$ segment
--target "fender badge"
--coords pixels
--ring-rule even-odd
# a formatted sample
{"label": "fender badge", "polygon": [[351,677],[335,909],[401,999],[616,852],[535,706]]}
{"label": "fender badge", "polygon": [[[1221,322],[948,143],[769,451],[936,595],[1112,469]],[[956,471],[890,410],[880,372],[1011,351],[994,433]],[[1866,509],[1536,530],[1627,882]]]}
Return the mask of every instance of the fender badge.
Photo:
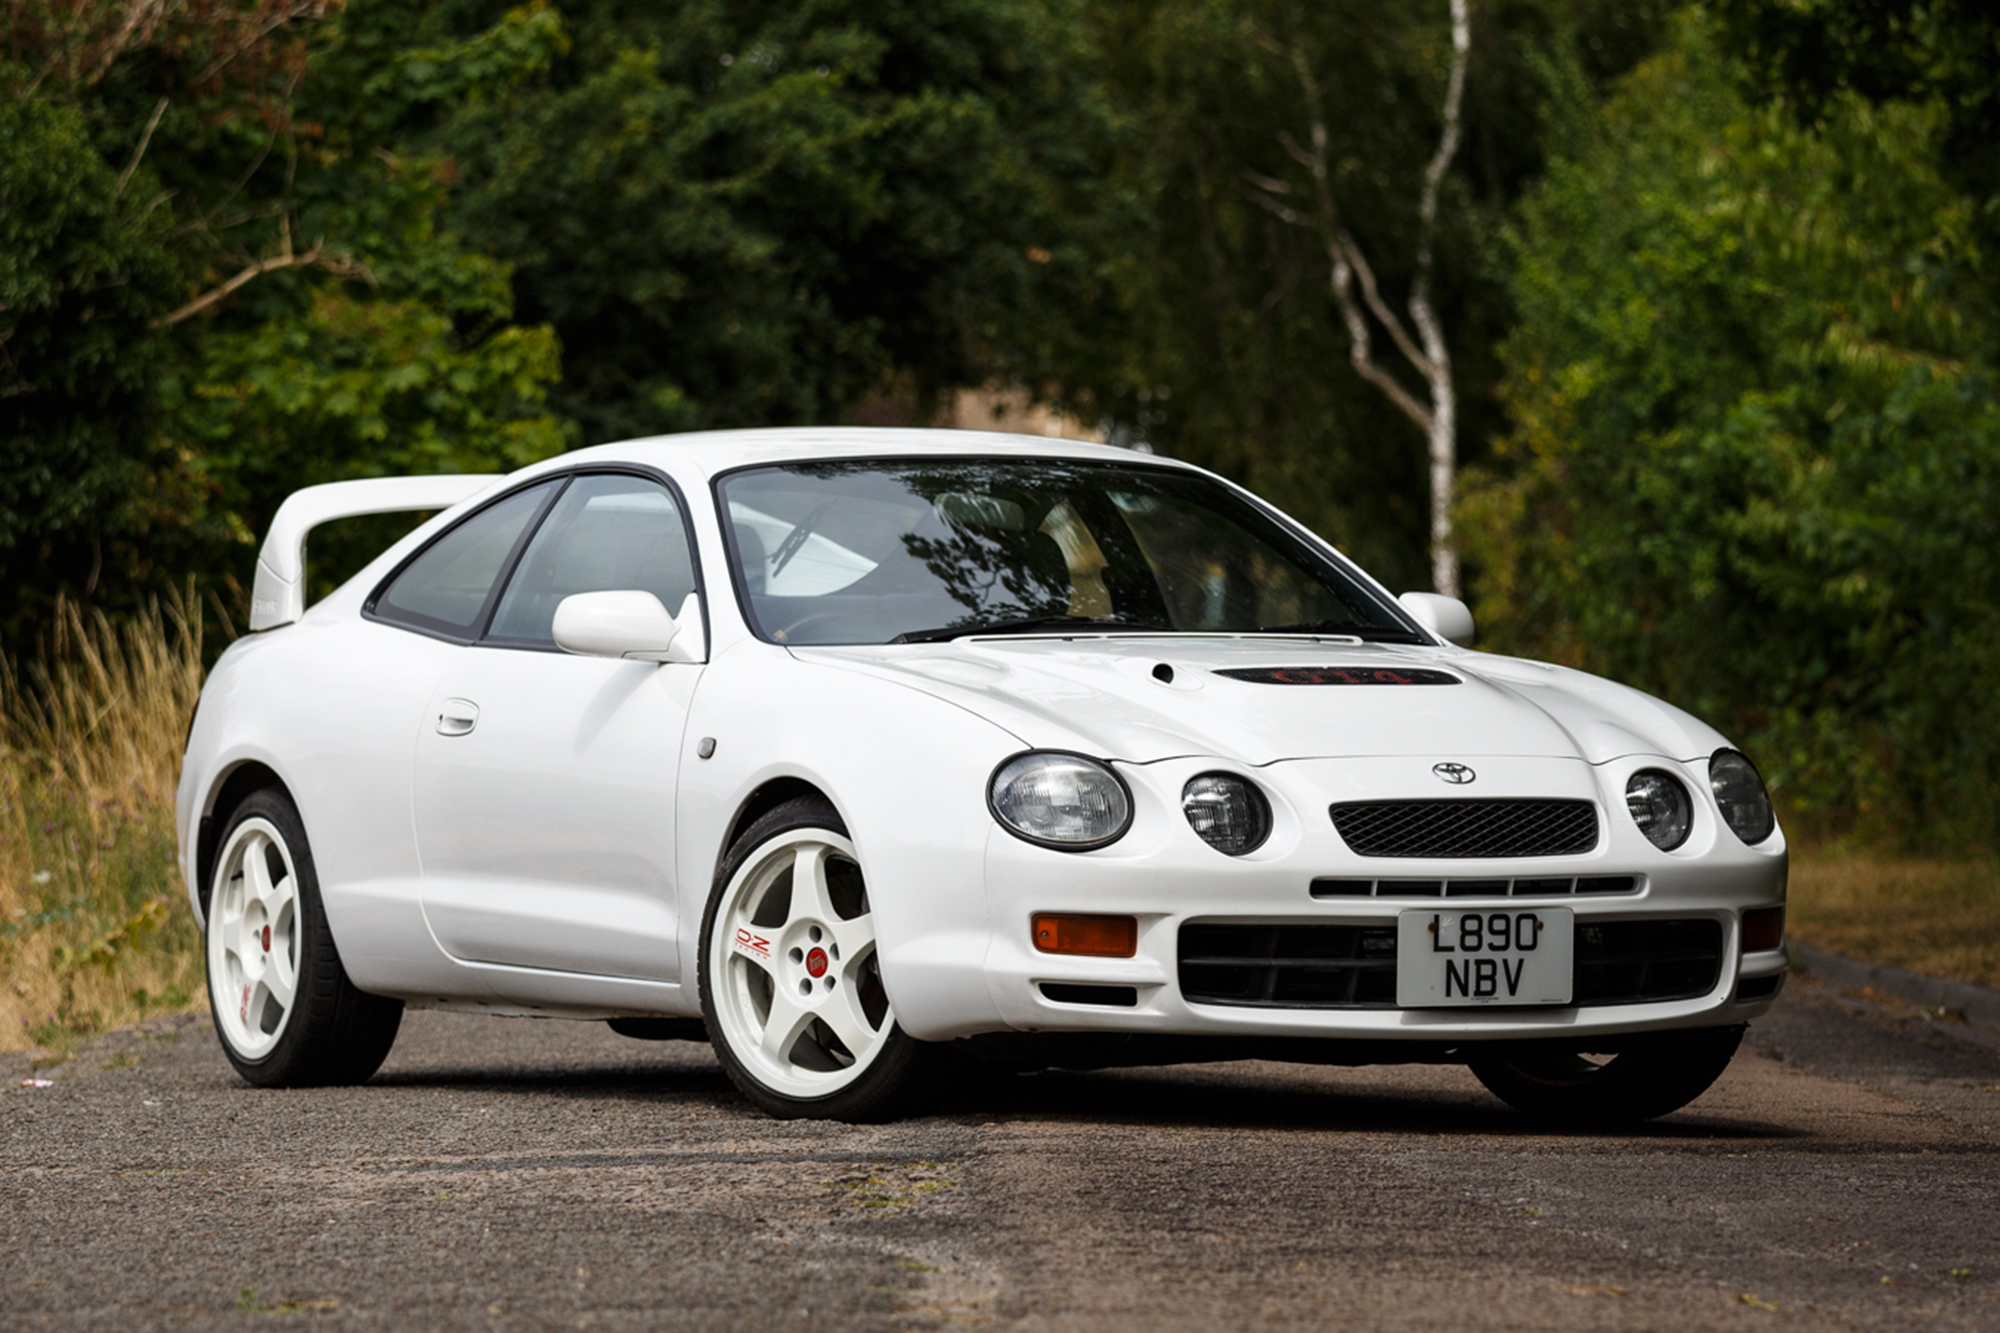
{"label": "fender badge", "polygon": [[1455,785],[1469,784],[1476,779],[1476,772],[1467,765],[1452,762],[1434,765],[1432,770],[1435,775],[1445,782]]}

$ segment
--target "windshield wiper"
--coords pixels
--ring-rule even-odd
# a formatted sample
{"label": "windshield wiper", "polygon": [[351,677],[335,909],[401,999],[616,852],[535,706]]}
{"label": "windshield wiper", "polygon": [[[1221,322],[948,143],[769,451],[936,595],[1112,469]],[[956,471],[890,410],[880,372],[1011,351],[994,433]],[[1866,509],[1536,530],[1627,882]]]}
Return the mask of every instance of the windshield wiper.
{"label": "windshield wiper", "polygon": [[1399,627],[1352,621],[1323,621],[1259,627],[1257,633],[1327,634],[1358,638],[1365,642],[1401,643],[1422,645],[1428,642],[1416,632]]}
{"label": "windshield wiper", "polygon": [[998,635],[1056,630],[1126,629],[1135,631],[1172,632],[1168,627],[1120,618],[1090,618],[1052,615],[949,626],[904,632],[891,639],[891,643],[939,642],[974,635]]}

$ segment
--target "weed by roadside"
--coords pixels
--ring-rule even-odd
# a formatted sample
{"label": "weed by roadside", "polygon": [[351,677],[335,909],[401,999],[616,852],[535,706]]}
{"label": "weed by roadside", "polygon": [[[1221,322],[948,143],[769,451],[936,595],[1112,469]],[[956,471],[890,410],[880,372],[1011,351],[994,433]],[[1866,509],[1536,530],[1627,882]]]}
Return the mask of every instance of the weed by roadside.
{"label": "weed by roadside", "polygon": [[66,605],[58,614],[58,636],[48,659],[26,665],[0,658],[0,1050],[40,1047],[67,1056],[85,1036],[157,1013],[199,1008],[204,1001],[199,937],[181,899],[172,817],[181,748],[202,680],[202,633],[189,596],[170,599],[120,624]]}

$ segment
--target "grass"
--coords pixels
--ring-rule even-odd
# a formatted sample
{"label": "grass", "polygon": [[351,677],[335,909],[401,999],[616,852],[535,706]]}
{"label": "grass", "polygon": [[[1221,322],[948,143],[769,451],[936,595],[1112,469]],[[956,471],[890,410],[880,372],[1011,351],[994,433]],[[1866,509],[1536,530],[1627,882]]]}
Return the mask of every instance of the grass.
{"label": "grass", "polygon": [[189,596],[169,600],[121,624],[67,605],[60,610],[50,655],[26,666],[0,658],[0,1051],[40,1047],[61,1058],[89,1035],[154,1014],[206,1007],[199,939],[175,864],[173,802],[182,745],[202,679],[201,626]]}
{"label": "grass", "polygon": [[1845,855],[1835,860],[1803,858],[1792,865],[1786,924],[1793,937],[1831,951],[1934,976],[2000,987],[2000,864],[1881,859]]}

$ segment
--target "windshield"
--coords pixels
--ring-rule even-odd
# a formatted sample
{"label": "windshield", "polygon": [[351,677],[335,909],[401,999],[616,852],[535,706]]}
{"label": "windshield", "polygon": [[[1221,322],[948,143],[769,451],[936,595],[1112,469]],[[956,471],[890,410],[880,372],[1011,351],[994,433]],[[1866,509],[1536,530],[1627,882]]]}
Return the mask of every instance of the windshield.
{"label": "windshield", "polygon": [[1037,458],[800,463],[744,470],[719,483],[735,574],[753,629],[768,640],[795,645],[880,643],[951,638],[974,632],[1059,632],[1065,629],[1206,632],[1310,631],[1394,642],[1425,642],[1390,604],[1256,506],[1209,478],[1163,468]]}

